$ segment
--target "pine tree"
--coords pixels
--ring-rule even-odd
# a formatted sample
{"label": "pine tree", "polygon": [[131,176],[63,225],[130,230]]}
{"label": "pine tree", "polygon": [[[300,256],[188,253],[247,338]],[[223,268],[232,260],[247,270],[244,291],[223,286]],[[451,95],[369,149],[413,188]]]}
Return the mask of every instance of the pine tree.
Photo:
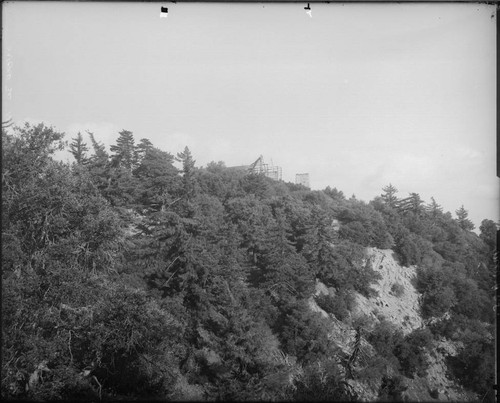
{"label": "pine tree", "polygon": [[416,214],[419,214],[423,212],[423,202],[418,193],[410,193],[410,197],[411,207],[412,211]]}
{"label": "pine tree", "polygon": [[410,211],[417,215],[419,215],[423,210],[422,206],[423,202],[420,197],[419,193],[410,193],[409,197],[399,200],[395,203],[395,207],[401,212],[405,213]]}
{"label": "pine tree", "polygon": [[96,140],[93,132],[87,131],[91,141],[93,152],[89,159],[88,165],[87,165],[91,176],[94,183],[98,188],[103,196],[109,199],[107,193],[107,189],[109,186],[110,179],[109,164],[109,157],[104,145]]}
{"label": "pine tree", "polygon": [[177,193],[179,186],[180,179],[178,175],[178,170],[174,167],[172,163],[174,159],[172,155],[166,152],[151,146],[151,148],[141,147],[141,145],[148,145],[141,140],[141,144],[137,146],[142,148],[140,152],[144,154],[140,158],[140,162],[137,167],[133,172],[134,177],[138,179],[135,189],[136,201],[146,207],[156,210],[175,202],[178,198]]}
{"label": "pine tree", "polygon": [[391,184],[390,184],[382,189],[385,193],[381,195],[386,204],[390,206],[391,207],[395,207],[396,203],[398,200],[397,196],[396,198],[396,194],[398,191],[396,187],[395,187]]}
{"label": "pine tree", "polygon": [[86,156],[86,152],[89,151],[87,144],[83,142],[82,134],[79,131],[76,137],[72,139],[73,141],[70,145],[70,151],[71,153],[74,157],[78,165],[80,165],[84,164],[88,162],[88,158]]}
{"label": "pine tree", "polygon": [[148,152],[153,151],[154,147],[150,140],[145,138],[142,138],[136,148],[137,166],[138,164],[139,166],[146,156]]}
{"label": "pine tree", "polygon": [[182,171],[184,190],[184,194],[188,199],[194,191],[195,187],[194,172],[195,174],[195,162],[190,151],[188,147],[186,146],[183,152],[177,153],[176,161],[182,162]]}
{"label": "pine tree", "polygon": [[309,296],[314,288],[314,276],[312,268],[307,263],[307,259],[297,252],[295,243],[291,240],[293,231],[282,207],[278,207],[273,209],[275,218],[272,224],[268,228],[264,239],[265,249],[261,259],[256,263],[260,270],[261,278],[261,282],[259,286],[267,290],[273,298],[282,300],[287,299],[291,296],[300,297]]}
{"label": "pine tree", "polygon": [[464,230],[468,231],[472,231],[475,227],[471,220],[468,219],[468,211],[464,208],[463,204],[459,209],[455,211],[457,218],[456,220],[461,228]]}
{"label": "pine tree", "polygon": [[133,133],[127,130],[123,130],[118,134],[120,135],[116,142],[116,145],[111,145],[110,150],[114,153],[112,162],[114,166],[120,166],[124,168],[129,172],[133,170],[137,164],[137,156]]}
{"label": "pine tree", "polygon": [[105,146],[101,143],[96,141],[95,136],[94,138],[94,133],[87,131],[90,137],[94,153],[93,159],[96,160],[105,160],[107,163],[108,156],[107,151],[106,153]]}
{"label": "pine tree", "polygon": [[431,197],[431,203],[430,203],[425,207],[427,212],[434,218],[435,218],[439,215],[442,214],[443,210],[442,206],[438,204],[434,198],[435,197]]}
{"label": "pine tree", "polygon": [[499,227],[494,221],[487,219],[483,219],[479,228],[480,230],[480,237],[488,246],[490,252],[494,252],[496,246],[497,232]]}

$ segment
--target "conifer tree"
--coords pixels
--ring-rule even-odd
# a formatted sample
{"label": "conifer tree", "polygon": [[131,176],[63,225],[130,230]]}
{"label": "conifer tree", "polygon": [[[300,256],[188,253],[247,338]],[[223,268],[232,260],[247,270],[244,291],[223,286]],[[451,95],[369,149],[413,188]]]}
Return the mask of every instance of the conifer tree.
{"label": "conifer tree", "polygon": [[89,131],[87,131],[90,137],[94,153],[93,159],[96,160],[105,160],[107,163],[108,156],[107,152],[106,152],[104,144],[101,143],[96,140],[93,133]]}
{"label": "conifer tree", "polygon": [[183,151],[184,152],[177,153],[177,160],[181,162],[182,162],[183,171],[184,175],[191,175],[194,169],[195,164],[195,160],[193,159],[192,154],[188,147],[186,146]]}
{"label": "conifer tree", "polygon": [[195,162],[190,151],[187,145],[183,151],[184,152],[177,153],[176,161],[182,162],[182,171],[184,190],[184,195],[189,199],[190,195],[194,192],[195,187],[194,174],[195,166]]}
{"label": "conifer tree", "polygon": [[427,204],[426,207],[426,211],[434,218],[435,218],[439,215],[442,214],[443,210],[442,206],[438,204],[434,198],[435,197],[431,197],[431,203]]}
{"label": "conifer tree", "polygon": [[132,132],[126,130],[122,130],[119,134],[120,135],[116,142],[116,145],[111,145],[110,150],[114,153],[113,158],[113,165],[118,166],[125,168],[128,172],[132,172],[135,167],[137,163],[137,156],[134,138]]}
{"label": "conifer tree", "polygon": [[274,206],[273,211],[274,219],[267,229],[267,233],[264,240],[265,248],[262,258],[257,262],[262,276],[260,287],[265,288],[274,298],[281,299],[288,299],[290,296],[301,297],[309,296],[314,286],[314,277],[312,268],[307,263],[306,258],[296,252],[295,242],[291,241],[293,231],[282,206]]}
{"label": "conifer tree", "polygon": [[109,165],[109,157],[104,145],[95,139],[94,133],[87,131],[91,141],[93,152],[89,159],[87,166],[93,182],[101,192],[104,197],[108,198],[107,191],[106,189],[109,187],[110,178]]}
{"label": "conifer tree", "polygon": [[416,214],[418,214],[422,213],[423,209],[422,206],[423,202],[418,193],[410,193],[410,197],[411,207],[412,211]]}
{"label": "conifer tree", "polygon": [[483,219],[479,228],[480,230],[480,237],[485,243],[489,247],[490,252],[494,252],[496,245],[497,234],[498,228],[497,224],[493,221],[488,219]]}
{"label": "conifer tree", "polygon": [[133,172],[134,177],[138,179],[136,184],[135,193],[137,197],[136,201],[146,207],[160,210],[162,206],[174,203],[178,197],[175,197],[179,186],[178,170],[172,164],[174,158],[171,154],[154,147],[149,148],[148,144],[141,140],[140,146],[142,155],[140,158],[140,162],[137,167]]}
{"label": "conifer tree", "polygon": [[397,196],[396,198],[396,194],[398,191],[396,187],[395,187],[391,184],[390,184],[382,189],[385,193],[381,195],[386,204],[390,206],[391,207],[395,207],[396,203],[398,200]]}
{"label": "conifer tree", "polygon": [[468,211],[464,208],[463,204],[459,209],[455,211],[457,218],[456,220],[461,228],[467,231],[472,231],[475,227],[471,220],[469,219],[468,218]]}
{"label": "conifer tree", "polygon": [[411,212],[417,215],[421,214],[424,211],[422,206],[423,202],[420,197],[419,193],[410,193],[409,197],[399,200],[395,204],[396,208],[403,213]]}
{"label": "conifer tree", "polygon": [[87,144],[83,142],[82,134],[79,131],[76,137],[72,139],[73,141],[70,145],[70,151],[79,166],[80,165],[84,164],[89,161],[88,160],[86,156],[86,152],[89,151]]}
{"label": "conifer tree", "polygon": [[154,149],[153,145],[149,139],[144,138],[140,140],[140,141],[136,148],[136,152],[137,162],[138,165],[142,162],[145,157],[147,153]]}

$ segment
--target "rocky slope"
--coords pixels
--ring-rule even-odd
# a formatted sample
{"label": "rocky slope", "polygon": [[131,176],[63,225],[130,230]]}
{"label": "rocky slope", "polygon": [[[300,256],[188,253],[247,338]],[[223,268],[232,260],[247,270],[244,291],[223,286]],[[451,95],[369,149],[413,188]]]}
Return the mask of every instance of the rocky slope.
{"label": "rocky slope", "polygon": [[[416,275],[416,267],[402,267],[398,262],[392,250],[381,250],[374,248],[367,248],[367,263],[380,274],[382,278],[372,287],[378,292],[378,296],[374,298],[368,298],[356,293],[356,306],[352,313],[352,317],[342,322],[322,310],[316,303],[312,297],[309,301],[311,310],[318,312],[329,321],[331,327],[330,338],[345,354],[351,354],[356,332],[352,325],[355,320],[363,316],[371,318],[374,323],[383,318],[391,322],[401,330],[405,335],[425,325],[419,312],[419,295],[412,283]],[[448,377],[445,362],[445,354],[455,355],[457,346],[448,340],[439,340],[427,357],[430,364],[426,377],[404,380],[408,388],[404,394],[409,401],[476,401],[478,397],[465,391]],[[371,385],[353,380],[349,380],[364,401],[374,401],[377,397],[377,390],[376,383]],[[316,288],[316,295],[332,293],[323,283],[317,281]],[[368,360],[374,355],[374,350],[364,339],[362,345]]]}
{"label": "rocky slope", "polygon": [[419,312],[419,295],[412,284],[412,280],[416,275],[416,267],[401,267],[394,257],[392,250],[381,250],[374,248],[367,248],[368,262],[374,270],[381,274],[381,279],[371,287],[378,292],[378,297],[369,299],[359,294],[356,295],[357,306],[354,314],[358,316],[363,314],[376,319],[381,316],[398,326],[406,335],[416,329],[423,326],[423,322]]}

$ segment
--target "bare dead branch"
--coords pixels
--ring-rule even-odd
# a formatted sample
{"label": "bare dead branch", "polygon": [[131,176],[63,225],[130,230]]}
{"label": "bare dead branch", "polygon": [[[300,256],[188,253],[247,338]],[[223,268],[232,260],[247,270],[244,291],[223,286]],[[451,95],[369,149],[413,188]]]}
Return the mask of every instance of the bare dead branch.
{"label": "bare dead branch", "polygon": [[73,331],[69,330],[69,335],[68,346],[71,359],[70,360],[70,364],[74,363],[73,362],[73,357],[71,347],[71,340],[72,332]]}

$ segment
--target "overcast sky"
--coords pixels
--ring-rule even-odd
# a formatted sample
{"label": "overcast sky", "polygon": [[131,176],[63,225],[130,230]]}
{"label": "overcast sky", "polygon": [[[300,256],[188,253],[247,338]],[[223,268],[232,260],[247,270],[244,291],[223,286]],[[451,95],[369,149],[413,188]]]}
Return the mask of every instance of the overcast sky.
{"label": "overcast sky", "polygon": [[[45,122],[66,133],[68,139],[88,129],[107,145],[113,144],[122,128],[132,131],[136,139],[149,138],[157,147],[175,154],[188,145],[200,167],[211,161],[224,161],[227,166],[249,164],[262,154],[264,159],[282,167],[284,181],[295,181],[295,174],[309,172],[312,189],[322,189],[329,185],[367,202],[381,193],[381,188],[390,183],[397,187],[402,198],[415,191],[428,203],[431,196],[452,213],[463,204],[477,227],[483,218],[499,220],[499,182],[495,175],[496,85],[496,18],[494,5],[470,4],[311,4],[311,17],[305,13],[304,4],[157,3],[3,2],[3,119],[11,117],[15,121]],[[161,5],[168,7],[168,18],[159,18]]]}

